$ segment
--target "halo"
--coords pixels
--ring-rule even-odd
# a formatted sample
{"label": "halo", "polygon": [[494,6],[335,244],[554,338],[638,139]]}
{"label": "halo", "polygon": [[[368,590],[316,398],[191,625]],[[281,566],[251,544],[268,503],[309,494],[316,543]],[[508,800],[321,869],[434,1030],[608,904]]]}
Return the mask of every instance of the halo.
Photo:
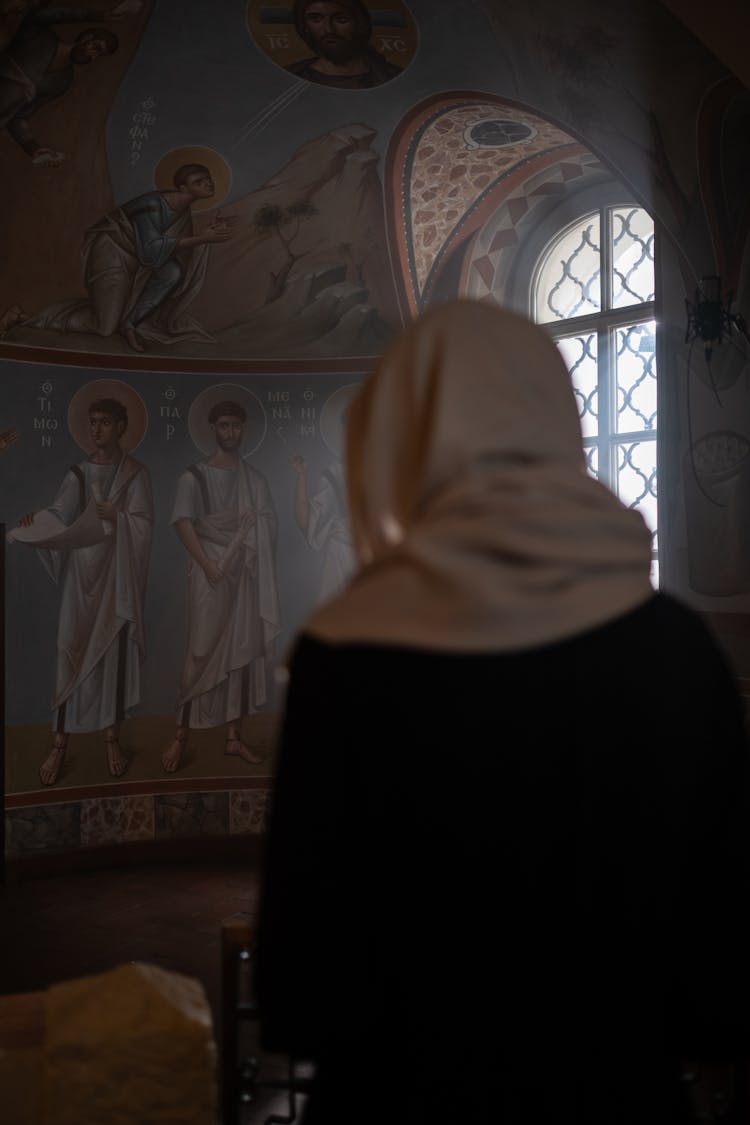
{"label": "halo", "polygon": [[360,385],[355,383],[342,386],[332,393],[327,399],[321,409],[319,431],[322,439],[329,450],[337,459],[341,459],[343,454],[344,415]]}
{"label": "halo", "polygon": [[[292,65],[310,57],[310,48],[298,35],[294,20],[294,2],[290,0],[276,4],[269,4],[262,0],[247,0],[245,21],[247,29],[255,44],[273,63],[289,73]],[[388,60],[403,69],[410,65],[417,51],[419,33],[413,16],[404,0],[362,0],[362,4],[369,11],[373,28],[370,45]],[[388,78],[377,85],[393,80]],[[310,82],[303,75],[301,81]],[[321,78],[320,84],[327,85]],[[379,42],[376,46],[376,35]]]}
{"label": "halo", "polygon": [[188,431],[197,448],[205,455],[211,454],[216,448],[215,437],[207,418],[213,405],[225,401],[233,401],[244,407],[247,417],[242,445],[240,454],[244,460],[258,449],[265,437],[267,429],[267,419],[265,410],[258,396],[240,385],[227,383],[210,387],[198,394],[190,406],[188,417]]}
{"label": "halo", "polygon": [[231,169],[225,158],[214,149],[204,146],[182,146],[169,151],[162,156],[154,170],[154,183],[156,188],[161,191],[174,189],[173,176],[180,167],[187,164],[202,164],[209,168],[216,188],[214,196],[206,200],[197,200],[191,204],[191,211],[196,212],[211,209],[220,205],[228,196],[232,183],[232,174]]}
{"label": "halo", "polygon": [[142,397],[129,385],[117,379],[98,379],[86,383],[77,390],[71,399],[68,408],[68,427],[72,436],[81,449],[88,454],[92,452],[92,444],[89,428],[89,410],[91,402],[104,398],[112,398],[121,402],[126,408],[128,415],[128,426],[118,441],[122,449],[131,453],[141,444],[148,427],[148,412]]}

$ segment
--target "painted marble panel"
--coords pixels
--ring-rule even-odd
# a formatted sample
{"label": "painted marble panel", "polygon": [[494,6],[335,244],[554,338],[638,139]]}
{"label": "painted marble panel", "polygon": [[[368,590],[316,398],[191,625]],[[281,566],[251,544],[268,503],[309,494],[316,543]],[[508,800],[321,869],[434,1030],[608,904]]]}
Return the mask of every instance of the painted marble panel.
{"label": "painted marble panel", "polygon": [[229,794],[225,792],[158,795],[155,799],[155,817],[156,839],[207,835],[226,835],[229,828]]}
{"label": "painted marble panel", "polygon": [[81,803],[80,826],[81,846],[87,846],[153,839],[155,834],[154,796],[133,795],[120,797],[84,799]]}
{"label": "painted marble panel", "polygon": [[247,789],[230,792],[229,817],[229,830],[231,834],[242,834],[247,833],[260,834],[266,830],[270,805],[270,789]]}

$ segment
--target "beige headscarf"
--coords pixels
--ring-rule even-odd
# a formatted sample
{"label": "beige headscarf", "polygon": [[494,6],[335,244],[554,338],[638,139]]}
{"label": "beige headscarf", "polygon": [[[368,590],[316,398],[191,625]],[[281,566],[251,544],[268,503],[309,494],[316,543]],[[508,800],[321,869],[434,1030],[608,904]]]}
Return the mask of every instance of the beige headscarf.
{"label": "beige headscarf", "polygon": [[347,589],[313,616],[305,631],[332,642],[362,642],[470,652],[523,649],[575,635],[632,609],[650,598],[650,535],[640,515],[624,507],[608,489],[585,473],[578,416],[568,374],[555,345],[542,330],[520,317],[479,303],[461,300],[444,305],[415,321],[392,345],[350,405],[347,430],[347,474],[352,532],[361,568]]}

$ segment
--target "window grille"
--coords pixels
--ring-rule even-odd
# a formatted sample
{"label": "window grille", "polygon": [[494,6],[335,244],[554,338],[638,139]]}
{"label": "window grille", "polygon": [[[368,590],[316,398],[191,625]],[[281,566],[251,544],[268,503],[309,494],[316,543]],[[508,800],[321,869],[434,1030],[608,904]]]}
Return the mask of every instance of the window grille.
{"label": "window grille", "polygon": [[578,219],[555,237],[538,261],[532,286],[532,316],[552,334],[570,373],[578,406],[588,470],[609,486],[630,507],[640,511],[653,534],[652,581],[658,586],[657,497],[657,382],[654,311],[654,222],[644,209],[632,205],[601,208]]}

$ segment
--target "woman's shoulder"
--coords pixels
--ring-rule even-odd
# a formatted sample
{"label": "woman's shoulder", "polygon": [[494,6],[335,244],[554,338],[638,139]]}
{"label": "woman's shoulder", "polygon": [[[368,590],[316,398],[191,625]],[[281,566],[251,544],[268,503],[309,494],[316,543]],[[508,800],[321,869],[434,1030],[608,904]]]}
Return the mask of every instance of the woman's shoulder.
{"label": "woman's shoulder", "polygon": [[636,608],[583,632],[532,648],[460,650],[426,648],[405,643],[389,644],[362,640],[334,641],[326,639],[305,628],[299,635],[292,652],[289,668],[314,668],[322,675],[333,671],[337,676],[360,675],[363,668],[388,669],[389,675],[409,675],[416,668],[463,665],[534,663],[537,659],[545,664],[560,659],[565,660],[579,650],[591,654],[621,651],[633,652],[640,650],[644,658],[668,651],[683,653],[685,658],[699,650],[714,652],[721,661],[720,650],[709,629],[699,613],[668,593],[656,593]]}
{"label": "woman's shoulder", "polygon": [[600,632],[615,631],[640,631],[647,632],[667,643],[679,643],[684,642],[714,644],[709,628],[700,614],[678,598],[670,594],[656,591],[653,596],[641,605],[601,627]]}

